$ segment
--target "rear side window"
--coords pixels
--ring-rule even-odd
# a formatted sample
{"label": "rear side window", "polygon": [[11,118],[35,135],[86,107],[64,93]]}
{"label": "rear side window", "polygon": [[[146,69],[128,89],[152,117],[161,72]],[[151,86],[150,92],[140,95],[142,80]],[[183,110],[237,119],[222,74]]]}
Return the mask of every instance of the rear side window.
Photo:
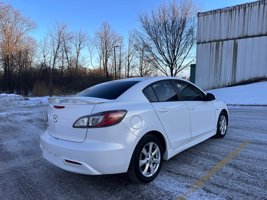
{"label": "rear side window", "polygon": [[151,87],[152,86],[147,86],[149,87],[146,87],[143,91],[144,94],[150,102],[157,102],[158,101],[157,97],[155,93]]}
{"label": "rear side window", "polygon": [[96,85],[89,88],[77,94],[76,96],[89,97],[101,98],[106,99],[112,100],[117,98],[121,95],[127,90],[134,85],[140,81],[111,81],[109,82],[108,82]]}
{"label": "rear side window", "polygon": [[155,83],[151,86],[157,97],[159,101],[159,102],[174,101],[178,101],[178,97],[175,90],[174,89],[170,82],[171,81],[160,81]]}

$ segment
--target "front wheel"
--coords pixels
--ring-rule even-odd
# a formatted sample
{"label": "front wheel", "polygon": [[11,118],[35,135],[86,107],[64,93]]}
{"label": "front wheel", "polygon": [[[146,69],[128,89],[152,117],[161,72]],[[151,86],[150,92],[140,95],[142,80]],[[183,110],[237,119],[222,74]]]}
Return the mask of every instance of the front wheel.
{"label": "front wheel", "polygon": [[218,120],[217,127],[217,131],[215,137],[217,138],[221,138],[225,136],[227,132],[228,124],[227,116],[225,112],[222,112],[219,117]]}
{"label": "front wheel", "polygon": [[158,138],[152,135],[146,135],[138,144],[134,152],[130,165],[129,169],[127,174],[131,180],[138,183],[138,182],[147,183],[155,179],[157,176],[161,168],[162,163],[163,151],[161,143]]}

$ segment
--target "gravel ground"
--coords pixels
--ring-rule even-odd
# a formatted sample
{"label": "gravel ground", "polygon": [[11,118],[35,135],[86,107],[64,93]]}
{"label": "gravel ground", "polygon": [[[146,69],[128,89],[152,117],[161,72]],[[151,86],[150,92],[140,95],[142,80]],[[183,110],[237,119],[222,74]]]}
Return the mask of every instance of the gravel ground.
{"label": "gravel ground", "polygon": [[[32,106],[0,108],[0,199],[114,199],[177,199],[186,193],[186,199],[267,199],[267,107],[239,107],[230,109],[230,124],[228,133],[224,139],[210,139],[179,154],[163,164],[162,170],[158,178],[153,183],[136,185],[130,182],[122,175],[88,176],[75,174],[64,171],[52,165],[42,158],[39,146],[39,135],[44,132],[46,127],[45,120],[45,106],[40,105],[38,106]],[[209,170],[215,166],[244,142],[250,143],[241,149],[240,153],[214,174],[208,177],[204,184],[199,187],[193,192],[189,190],[195,182],[201,177],[206,177]]]}

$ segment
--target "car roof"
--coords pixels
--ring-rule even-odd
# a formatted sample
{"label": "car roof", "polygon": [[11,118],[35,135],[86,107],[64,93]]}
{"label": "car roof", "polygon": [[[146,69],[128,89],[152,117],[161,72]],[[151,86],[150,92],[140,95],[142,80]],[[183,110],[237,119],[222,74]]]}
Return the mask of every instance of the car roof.
{"label": "car roof", "polygon": [[127,78],[116,80],[117,81],[136,81],[140,82],[149,81],[149,82],[151,81],[152,82],[160,80],[165,80],[169,79],[167,80],[171,79],[182,80],[186,81],[186,80],[175,77],[165,76],[155,76],[153,77],[139,77]]}
{"label": "car roof", "polygon": [[144,88],[152,83],[159,81],[166,80],[171,80],[169,79],[175,80],[179,80],[187,82],[186,80],[175,77],[163,76],[158,76],[154,77],[139,77],[129,78],[117,80],[115,81],[138,81],[138,82],[126,91],[120,96],[119,96],[117,100],[122,101],[135,101],[135,102],[139,101],[144,102],[144,101],[148,101],[146,97],[144,96],[142,91],[143,89]]}

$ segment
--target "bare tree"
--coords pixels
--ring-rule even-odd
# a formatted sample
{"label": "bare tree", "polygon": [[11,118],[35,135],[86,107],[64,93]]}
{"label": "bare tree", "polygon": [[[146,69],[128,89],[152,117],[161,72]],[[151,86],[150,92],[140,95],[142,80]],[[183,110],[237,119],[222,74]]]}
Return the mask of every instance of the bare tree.
{"label": "bare tree", "polygon": [[127,65],[126,63],[125,75],[126,77],[130,77],[130,70],[133,68],[132,63],[133,63],[136,52],[135,44],[136,42],[136,37],[134,32],[129,32],[128,37],[127,54],[126,59]]}
{"label": "bare tree", "polygon": [[35,55],[36,45],[37,45],[34,39],[30,37],[25,37],[24,40],[20,41],[21,42],[19,51],[13,56],[12,56],[14,59],[13,64],[14,62],[15,71],[17,75],[16,80],[16,91],[18,94],[22,94],[22,90],[24,96],[28,96],[28,91],[31,89],[29,85],[30,85],[29,82],[31,82],[28,72],[32,67],[33,62]]}
{"label": "bare tree", "polygon": [[32,40],[28,34],[33,30],[35,26],[33,22],[27,18],[23,16],[17,11],[10,6],[0,3],[0,53],[4,74],[4,90],[9,92],[13,92],[14,88],[14,81],[12,81],[12,76],[14,71],[16,67],[16,60],[17,56],[21,56],[25,49],[25,42]]}
{"label": "bare tree", "polygon": [[[67,69],[70,70],[72,62],[72,46],[73,34],[70,32],[65,31],[62,38],[62,45],[61,49],[63,56],[62,54],[62,59],[63,61],[61,62],[67,63]],[[65,67],[65,64],[64,65]]]}
{"label": "bare tree", "polygon": [[109,72],[108,68],[109,60],[113,53],[114,46],[116,46],[119,41],[119,35],[111,29],[110,25],[107,23],[103,23],[100,28],[98,32],[96,34],[96,47],[98,51],[100,59],[102,62],[101,64],[104,70],[104,72],[107,78],[109,78]]}
{"label": "bare tree", "polygon": [[40,58],[39,56],[40,61],[45,68],[47,68],[48,65],[49,67],[47,56],[48,58],[48,51],[47,47],[48,49],[47,42],[47,37],[46,37],[41,40],[40,41],[38,46],[39,48],[38,47]]}
{"label": "bare tree", "polygon": [[78,68],[81,61],[81,54],[82,50],[86,47],[86,45],[88,38],[87,34],[80,31],[79,32],[74,34],[73,41],[74,48],[75,52],[75,66],[76,70]]}
{"label": "bare tree", "polygon": [[[90,66],[95,69],[95,65],[94,63],[95,57],[96,57],[98,56],[94,56],[96,55],[96,51],[94,43],[92,39],[88,36],[87,44],[88,56]],[[99,69],[101,66],[101,54],[98,58],[99,60]]]}
{"label": "bare tree", "polygon": [[52,96],[53,94],[53,77],[54,71],[57,65],[57,63],[59,60],[61,47],[63,43],[63,39],[65,34],[67,30],[67,26],[63,24],[56,24],[54,30],[50,31],[48,40],[50,47],[50,56],[51,64],[49,67],[49,96]]}
{"label": "bare tree", "polygon": [[10,9],[14,9],[13,8],[7,5],[2,2],[0,2],[0,20],[2,20],[7,16],[10,11]]}
{"label": "bare tree", "polygon": [[151,57],[150,57],[146,44],[141,42],[142,43],[136,43],[135,45],[136,57],[137,61],[136,68],[136,73],[137,75],[142,77],[145,76],[149,76],[153,74],[156,70],[153,64],[153,62],[150,62],[154,59]]}
{"label": "bare tree", "polygon": [[191,54],[196,41],[196,24],[195,22],[196,10],[191,0],[181,0],[178,5],[175,1],[166,5],[165,4],[161,6],[157,9],[152,11],[151,14],[144,14],[140,15],[140,21],[142,29],[138,34],[138,38],[140,41],[140,43],[145,45],[147,53],[148,53],[146,58],[159,70],[165,75],[176,76],[181,70],[190,65],[195,58]]}

